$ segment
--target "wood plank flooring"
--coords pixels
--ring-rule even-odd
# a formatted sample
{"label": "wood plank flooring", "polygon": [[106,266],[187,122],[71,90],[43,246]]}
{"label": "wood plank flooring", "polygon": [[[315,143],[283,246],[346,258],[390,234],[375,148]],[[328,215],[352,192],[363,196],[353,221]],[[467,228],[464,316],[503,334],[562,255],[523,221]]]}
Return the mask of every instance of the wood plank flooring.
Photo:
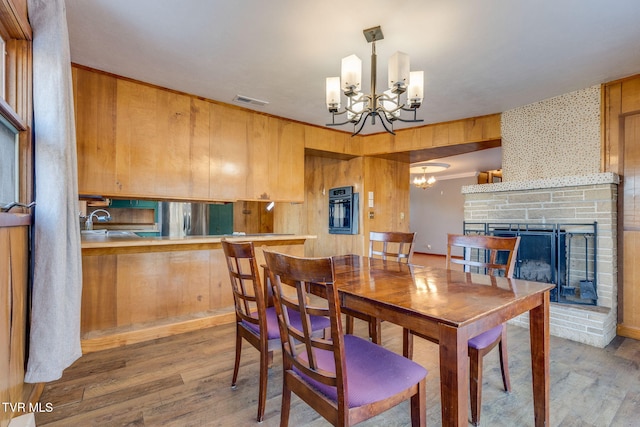
{"label": "wood plank flooring", "polygon": [[[53,405],[53,412],[36,413],[37,426],[256,426],[258,383],[258,354],[250,345],[244,344],[239,380],[235,391],[230,388],[234,354],[234,325],[223,325],[147,342],[85,355],[64,372],[63,378],[46,386],[40,401]],[[604,350],[551,336],[551,426],[637,426],[640,411],[640,341],[618,337]],[[485,426],[533,426],[533,412],[528,330],[508,325],[508,343],[512,393],[506,394],[502,389],[497,350],[485,357],[481,424]],[[437,345],[416,338],[414,359],[429,370],[427,381],[427,423],[432,426],[441,426]],[[279,426],[281,382],[281,355],[277,352],[270,370],[266,412],[263,427]],[[326,422],[294,395],[290,420],[290,426],[328,426]],[[406,402],[360,426],[410,426],[409,406]],[[401,328],[384,321],[382,334],[384,346],[400,354],[402,345]],[[356,334],[366,336],[366,330],[364,322],[356,321]]]}

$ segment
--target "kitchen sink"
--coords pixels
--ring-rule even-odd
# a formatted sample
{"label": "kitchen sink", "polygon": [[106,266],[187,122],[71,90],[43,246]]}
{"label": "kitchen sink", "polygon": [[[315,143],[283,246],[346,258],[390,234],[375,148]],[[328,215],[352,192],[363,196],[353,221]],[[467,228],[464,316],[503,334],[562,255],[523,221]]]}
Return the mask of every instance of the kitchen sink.
{"label": "kitchen sink", "polygon": [[135,232],[126,230],[113,230],[100,229],[96,230],[81,230],[81,234],[87,236],[87,235],[111,237],[140,237]]}

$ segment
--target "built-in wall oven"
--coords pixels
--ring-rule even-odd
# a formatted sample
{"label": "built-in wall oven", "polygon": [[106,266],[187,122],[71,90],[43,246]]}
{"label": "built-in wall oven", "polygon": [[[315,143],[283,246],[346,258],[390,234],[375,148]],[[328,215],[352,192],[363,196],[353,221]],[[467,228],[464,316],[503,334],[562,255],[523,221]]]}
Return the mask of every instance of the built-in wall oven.
{"label": "built-in wall oven", "polygon": [[353,193],[353,186],[334,188],[329,190],[329,234],[358,234],[358,226],[359,200],[358,193]]}

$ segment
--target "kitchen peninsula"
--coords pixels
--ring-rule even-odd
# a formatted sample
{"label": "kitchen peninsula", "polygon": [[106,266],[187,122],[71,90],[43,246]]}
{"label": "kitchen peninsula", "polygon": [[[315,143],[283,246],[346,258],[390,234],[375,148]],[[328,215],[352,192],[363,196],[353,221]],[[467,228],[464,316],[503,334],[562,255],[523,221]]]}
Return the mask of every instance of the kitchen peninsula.
{"label": "kitchen peninsula", "polygon": [[[82,235],[83,283],[81,325],[82,353],[87,353],[153,339],[234,321],[233,299],[224,255],[221,246],[222,236],[144,237],[103,233]],[[264,263],[261,246],[275,247],[277,251],[293,255],[304,256],[304,241],[316,238],[310,235],[257,234],[240,236],[228,236],[229,240],[254,242],[259,265]]]}

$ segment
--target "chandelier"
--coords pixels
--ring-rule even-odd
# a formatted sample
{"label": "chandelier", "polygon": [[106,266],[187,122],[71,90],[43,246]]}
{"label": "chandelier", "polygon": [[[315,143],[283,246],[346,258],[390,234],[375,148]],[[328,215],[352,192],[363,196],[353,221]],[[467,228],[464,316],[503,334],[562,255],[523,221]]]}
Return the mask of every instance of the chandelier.
{"label": "chandelier", "polygon": [[[371,62],[371,93],[368,95],[361,93],[362,61],[355,55],[351,55],[342,59],[341,77],[327,77],[326,82],[326,101],[327,107],[332,116],[332,122],[326,126],[339,126],[351,123],[355,126],[353,136],[360,133],[370,116],[372,125],[376,125],[376,117],[380,117],[380,121],[387,132],[394,135],[393,124],[396,120],[403,122],[420,122],[424,121],[416,118],[416,112],[423,100],[424,84],[423,71],[410,71],[410,61],[408,53],[397,52],[389,59],[388,72],[389,89],[380,94],[376,92],[377,67],[377,59],[375,42],[384,39],[380,26],[363,30],[365,38],[372,45]],[[347,104],[341,112],[341,90],[347,98]],[[400,117],[402,111],[413,112],[413,118],[408,119]],[[336,122],[336,116],[346,114],[346,121]],[[406,103],[401,102],[400,96],[406,92]]]}
{"label": "chandelier", "polygon": [[446,169],[451,165],[444,163],[426,162],[428,163],[423,163],[413,164],[410,169],[411,173],[418,173],[419,169],[423,170],[422,171],[422,175],[414,178],[412,182],[414,186],[418,188],[425,189],[432,187],[436,183],[436,179],[433,175],[427,178],[427,174],[439,172]]}
{"label": "chandelier", "polygon": [[416,187],[423,189],[426,189],[431,187],[436,183],[436,179],[433,175],[427,179],[426,174],[426,167],[422,167],[425,172],[424,171],[422,176],[414,178],[413,183]]}

